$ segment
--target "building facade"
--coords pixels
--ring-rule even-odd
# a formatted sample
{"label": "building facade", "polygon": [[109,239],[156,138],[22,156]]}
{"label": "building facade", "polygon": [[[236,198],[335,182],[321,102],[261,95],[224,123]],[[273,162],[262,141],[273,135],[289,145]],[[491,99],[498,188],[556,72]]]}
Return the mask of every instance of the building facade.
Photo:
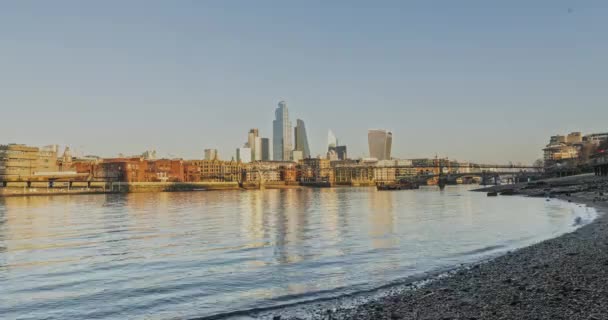
{"label": "building facade", "polygon": [[[300,119],[297,119],[296,126],[294,130],[295,138],[295,148],[294,150],[302,152],[302,158],[309,158],[311,154],[310,153],[309,145],[308,143],[307,134],[304,121]],[[297,161],[296,158],[292,160]]]}
{"label": "building facade", "polygon": [[392,134],[390,131],[384,130],[373,129],[368,131],[368,140],[370,157],[375,158],[379,160],[388,160],[391,158],[392,138]]}
{"label": "building facade", "polygon": [[261,160],[264,161],[270,161],[271,159],[270,142],[269,138],[262,138],[260,139],[261,145]]}
{"label": "building facade", "polygon": [[573,132],[565,136],[561,135],[551,136],[548,144],[543,149],[543,156],[545,167],[549,169],[553,167],[558,168],[562,168],[565,166],[574,167],[588,164],[597,147],[603,142],[608,140],[608,133],[603,133],[589,134],[584,136],[579,132]]}
{"label": "building facade", "polygon": [[248,134],[247,147],[251,148],[251,161],[259,160],[261,160],[256,158],[256,141],[259,136],[259,130],[256,128],[251,128]]}
{"label": "building facade", "polygon": [[279,182],[296,182],[296,163],[289,161],[257,161],[249,164],[244,167],[245,175],[244,182],[256,183]]}
{"label": "building facade", "polygon": [[6,145],[0,145],[0,181],[26,179],[38,173],[47,172],[54,172],[58,171],[57,146],[50,146],[41,148],[23,145],[24,144],[10,144]]}
{"label": "building facade", "polygon": [[327,182],[334,183],[334,171],[331,165],[331,161],[327,159],[315,158],[307,158],[299,161],[299,181],[304,182]]}
{"label": "building facade", "polygon": [[273,122],[273,160],[279,161],[286,160],[290,160],[291,152],[293,150],[292,127],[291,123],[289,119],[289,114],[286,102],[284,101],[280,101],[275,111],[275,119]]}
{"label": "building facade", "polygon": [[243,164],[235,161],[226,161],[216,160],[210,161],[204,160],[200,162],[201,181],[206,182],[236,182],[241,180],[243,168],[244,168]]}

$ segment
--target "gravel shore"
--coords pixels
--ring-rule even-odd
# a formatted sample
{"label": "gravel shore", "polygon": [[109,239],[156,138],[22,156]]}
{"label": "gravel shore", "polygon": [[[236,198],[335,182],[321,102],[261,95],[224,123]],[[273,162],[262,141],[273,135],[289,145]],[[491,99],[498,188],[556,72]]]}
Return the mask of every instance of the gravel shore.
{"label": "gravel shore", "polygon": [[[348,309],[328,310],[317,310],[310,315],[315,319],[529,319],[608,319],[608,215],[601,214],[595,221],[572,232],[461,270],[450,276],[433,281],[419,289],[386,296]],[[601,213],[608,213],[608,180],[587,175],[547,180],[537,183],[490,187],[479,191],[491,191],[536,196],[557,197],[594,207]]]}

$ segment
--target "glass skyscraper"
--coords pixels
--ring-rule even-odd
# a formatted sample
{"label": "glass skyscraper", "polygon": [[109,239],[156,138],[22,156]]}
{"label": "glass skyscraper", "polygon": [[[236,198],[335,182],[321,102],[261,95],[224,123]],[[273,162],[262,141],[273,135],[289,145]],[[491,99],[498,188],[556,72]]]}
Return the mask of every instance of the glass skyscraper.
{"label": "glass skyscraper", "polygon": [[305,125],[303,120],[297,118],[297,123],[294,131],[295,135],[295,151],[302,151],[302,158],[310,158],[310,152]]}
{"label": "glass skyscraper", "polygon": [[270,153],[270,143],[268,138],[261,138],[261,159],[259,159],[263,161],[267,161],[271,160]]}
{"label": "glass skyscraper", "polygon": [[337,145],[337,139],[335,135],[332,131],[333,130],[329,130],[328,133],[328,150],[333,147],[336,147]]}
{"label": "glass skyscraper", "polygon": [[368,140],[370,157],[375,158],[379,160],[387,160],[391,159],[392,133],[387,130],[383,130],[373,129],[368,131]]}
{"label": "glass skyscraper", "polygon": [[275,111],[275,119],[273,122],[273,160],[283,161],[284,160],[290,160],[293,148],[292,135],[292,126],[289,117],[288,109],[285,101],[280,101]]}

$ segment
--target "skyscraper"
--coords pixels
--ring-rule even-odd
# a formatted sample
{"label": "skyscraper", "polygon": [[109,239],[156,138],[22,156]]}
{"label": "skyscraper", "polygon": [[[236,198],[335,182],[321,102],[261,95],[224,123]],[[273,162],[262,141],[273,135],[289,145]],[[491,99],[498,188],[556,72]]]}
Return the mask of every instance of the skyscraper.
{"label": "skyscraper", "polygon": [[381,129],[372,129],[368,131],[368,140],[370,157],[375,158],[379,160],[389,160],[391,157],[392,137],[392,133],[390,131]]}
{"label": "skyscraper", "polygon": [[249,130],[248,136],[247,145],[251,150],[252,155],[251,156],[251,160],[260,160],[256,158],[257,149],[256,151],[256,138],[258,138],[259,134],[259,130],[256,128],[254,128]]}
{"label": "skyscraper", "polygon": [[219,160],[218,152],[217,149],[205,149],[204,152],[204,160]]}
{"label": "skyscraper", "polygon": [[261,159],[259,160],[266,161],[270,161],[271,159],[270,154],[271,156],[270,149],[270,142],[268,138],[261,138]]}
{"label": "skyscraper", "polygon": [[338,144],[338,140],[334,133],[330,129],[328,132],[328,149],[327,158],[331,160],[346,160],[347,158],[347,147],[345,146],[341,146]]}
{"label": "skyscraper", "polygon": [[329,130],[328,133],[328,150],[332,147],[336,147],[337,145],[337,139],[332,130]]}
{"label": "skyscraper", "polygon": [[302,151],[302,158],[310,158],[310,153],[305,125],[303,120],[297,118],[297,124],[294,131],[295,137],[295,151]]}
{"label": "skyscraper", "polygon": [[253,151],[253,155],[252,160],[255,161],[261,161],[262,159],[262,138],[258,136],[258,137],[255,138],[255,141]]}
{"label": "skyscraper", "polygon": [[275,111],[275,119],[273,122],[273,160],[288,160],[291,158],[292,146],[292,126],[289,118],[288,109],[285,101],[280,101]]}
{"label": "skyscraper", "polygon": [[245,147],[241,147],[243,148],[237,148],[236,151],[236,158],[237,162],[246,163],[252,162],[251,161],[251,148]]}

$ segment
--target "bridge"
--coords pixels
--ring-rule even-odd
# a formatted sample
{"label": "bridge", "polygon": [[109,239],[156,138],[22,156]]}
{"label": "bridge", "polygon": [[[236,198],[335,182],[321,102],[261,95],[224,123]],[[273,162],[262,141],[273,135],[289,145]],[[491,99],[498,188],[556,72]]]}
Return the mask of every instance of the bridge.
{"label": "bridge", "polygon": [[[297,165],[294,162],[295,174],[297,177],[301,178],[312,170],[317,172],[341,169],[350,169],[355,170],[366,169],[375,175],[382,175],[386,176],[389,170],[389,175],[395,179],[409,177],[424,181],[442,177],[449,181],[454,181],[459,178],[464,177],[480,177],[483,183],[497,183],[500,176],[509,176],[509,180],[513,182],[519,178],[527,179],[528,177],[541,175],[543,171],[543,167],[536,166],[505,164],[481,164],[471,163],[454,166],[434,164],[379,165],[372,163],[356,162],[358,163],[351,163],[335,164],[330,167],[318,168],[311,169],[305,165]],[[263,187],[266,177],[286,169],[282,168],[260,162],[253,162],[242,169],[242,177],[253,177],[248,183],[256,183]]]}

